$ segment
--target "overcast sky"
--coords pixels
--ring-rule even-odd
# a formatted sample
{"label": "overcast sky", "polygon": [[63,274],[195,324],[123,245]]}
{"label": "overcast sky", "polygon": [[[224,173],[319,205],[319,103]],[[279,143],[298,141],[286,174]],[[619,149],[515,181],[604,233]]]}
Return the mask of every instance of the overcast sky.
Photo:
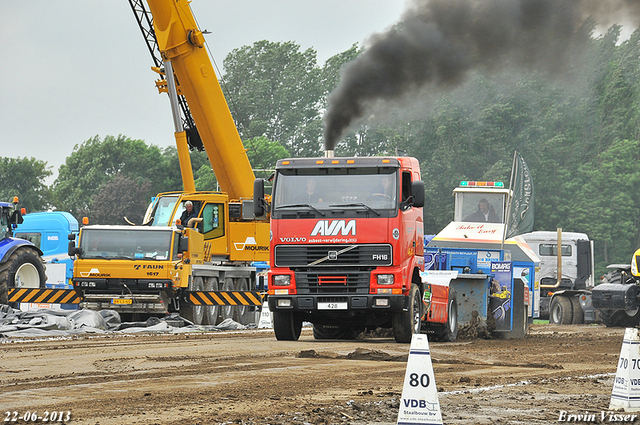
{"label": "overcast sky", "polygon": [[[166,95],[159,95],[154,87],[155,74],[150,70],[152,60],[127,0],[22,0],[18,1],[0,0],[0,135],[2,139],[0,157],[33,157],[47,162],[55,173],[73,151],[73,147],[97,135],[102,139],[107,135],[123,135],[162,147],[174,144],[170,107]],[[294,41],[304,50],[314,48],[318,53],[319,65],[335,54],[345,51],[354,43],[362,44],[371,34],[383,31],[398,20],[405,6],[404,0],[195,0],[191,5],[200,27],[211,32],[207,37],[208,46],[218,67],[233,49],[262,40],[277,42]]]}

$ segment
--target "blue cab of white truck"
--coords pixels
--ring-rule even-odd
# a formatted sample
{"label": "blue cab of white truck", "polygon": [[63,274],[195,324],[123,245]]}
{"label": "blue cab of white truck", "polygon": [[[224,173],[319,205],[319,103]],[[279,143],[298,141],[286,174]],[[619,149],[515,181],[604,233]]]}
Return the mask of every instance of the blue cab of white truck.
{"label": "blue cab of white truck", "polygon": [[68,234],[77,233],[79,229],[78,221],[68,212],[55,211],[30,213],[23,216],[24,222],[19,224],[14,232],[15,237],[30,241],[42,251],[45,262],[47,278],[46,288],[74,289],[70,283],[73,276],[73,261],[68,254]]}

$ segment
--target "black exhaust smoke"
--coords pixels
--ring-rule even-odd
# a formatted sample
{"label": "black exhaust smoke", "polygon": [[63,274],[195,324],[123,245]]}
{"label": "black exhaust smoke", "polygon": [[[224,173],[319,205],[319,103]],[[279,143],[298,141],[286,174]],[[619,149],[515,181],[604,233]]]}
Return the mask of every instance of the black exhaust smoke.
{"label": "black exhaust smoke", "polygon": [[490,69],[506,63],[545,69],[552,72],[562,69],[564,55],[572,43],[578,43],[591,34],[578,31],[588,16],[601,24],[612,24],[620,16],[633,25],[639,16],[640,0],[413,0],[398,24],[385,33],[373,35],[368,42],[364,53],[344,68],[339,85],[328,97],[328,108],[324,118],[324,148],[332,151],[340,138],[354,120],[362,117],[369,103],[378,100],[397,100],[429,83],[442,88],[452,87],[462,82],[469,70],[480,68]]}

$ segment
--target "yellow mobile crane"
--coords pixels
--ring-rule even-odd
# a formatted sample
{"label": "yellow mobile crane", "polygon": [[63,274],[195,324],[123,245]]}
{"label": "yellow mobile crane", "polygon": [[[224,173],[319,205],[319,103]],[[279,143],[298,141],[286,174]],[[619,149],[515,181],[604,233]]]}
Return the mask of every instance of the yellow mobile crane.
{"label": "yellow mobile crane", "polygon": [[[205,47],[203,32],[199,30],[187,0],[147,0],[149,12],[141,0],[129,0],[156,63],[154,70],[163,77],[155,83],[160,92],[168,92],[171,103],[184,192],[160,193],[151,204],[143,226],[85,226],[80,231],[78,246],[71,240],[68,253],[75,256],[73,285],[82,296],[81,306],[92,309],[111,308],[123,313],[150,313],[161,314],[176,311],[197,324],[216,324],[220,319],[230,317],[244,324],[251,320],[251,306],[260,305],[262,300],[255,290],[256,270],[250,262],[268,260],[269,234],[268,215],[256,216],[253,201],[254,174]],[[196,192],[189,157],[189,146],[206,151],[222,192]],[[191,201],[198,215],[188,223],[177,223],[187,201]],[[154,56],[156,46],[161,56]],[[183,121],[180,116],[180,107],[185,117]]]}

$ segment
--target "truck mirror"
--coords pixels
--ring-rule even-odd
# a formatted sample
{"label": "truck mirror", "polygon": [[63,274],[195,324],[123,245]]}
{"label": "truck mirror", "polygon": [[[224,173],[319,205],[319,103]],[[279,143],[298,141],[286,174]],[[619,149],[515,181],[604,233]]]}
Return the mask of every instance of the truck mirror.
{"label": "truck mirror", "polygon": [[81,249],[79,248],[80,247],[76,248],[74,240],[70,240],[68,246],[68,255],[71,257],[76,256],[74,255],[79,254],[81,253]]}
{"label": "truck mirror", "polygon": [[10,219],[10,223],[15,225],[22,224],[24,220],[22,216],[18,210],[14,210],[11,215]]}
{"label": "truck mirror", "polygon": [[256,178],[254,181],[254,192],[253,197],[254,215],[257,217],[261,217],[265,215],[264,187],[264,179],[260,178]]}
{"label": "truck mirror", "polygon": [[424,206],[425,200],[425,187],[423,181],[418,180],[411,183],[411,193],[413,197],[413,206],[420,208]]}
{"label": "truck mirror", "polygon": [[183,235],[180,238],[178,248],[178,252],[181,253],[189,250],[189,242],[188,244],[189,238]]}

